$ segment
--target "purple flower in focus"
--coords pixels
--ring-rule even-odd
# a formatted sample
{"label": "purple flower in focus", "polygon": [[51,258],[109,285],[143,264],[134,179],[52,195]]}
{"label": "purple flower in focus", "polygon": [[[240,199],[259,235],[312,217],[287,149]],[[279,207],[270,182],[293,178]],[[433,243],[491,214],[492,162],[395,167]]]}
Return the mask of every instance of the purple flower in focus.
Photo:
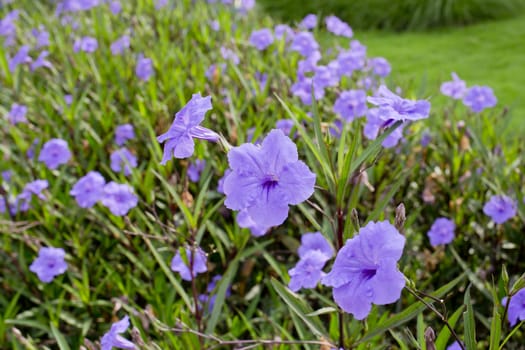
{"label": "purple flower in focus", "polygon": [[268,227],[282,224],[288,216],[289,205],[297,205],[313,195],[316,175],[310,171],[306,164],[298,160],[297,146],[280,130],[273,129],[266,137],[260,147],[248,143],[231,149],[228,154],[228,160],[232,173],[225,179],[224,190],[226,195],[225,206],[233,210],[241,210],[245,209],[256,225]]}
{"label": "purple flower in focus", "polygon": [[121,146],[126,143],[126,141],[133,139],[135,137],[134,130],[133,126],[130,124],[123,124],[118,126],[117,125],[115,132],[115,143],[119,146]]}
{"label": "purple flower in focus", "polygon": [[135,72],[138,78],[144,81],[148,81],[153,74],[154,73],[152,60],[150,58],[146,58],[141,55],[140,55],[137,61],[135,69]]}
{"label": "purple flower in focus", "polygon": [[298,255],[302,258],[306,257],[309,252],[314,251],[318,252],[325,257],[325,262],[329,260],[334,254],[334,250],[330,244],[323,235],[319,231],[314,233],[306,233],[301,236],[301,244],[298,250]]}
{"label": "purple flower in focus", "polygon": [[[508,313],[507,317],[511,327],[514,327],[518,321],[525,321],[525,289],[521,289],[514,295],[510,299],[510,303],[508,307]],[[501,303],[503,307],[507,307],[508,297],[504,297]]]}
{"label": "purple flower in focus", "polygon": [[291,119],[281,119],[276,122],[276,128],[281,130],[285,135],[290,137],[291,130],[294,126],[294,121]]}
{"label": "purple flower in focus", "polygon": [[65,257],[65,251],[61,248],[46,247],[42,247],[39,251],[38,256],[29,267],[29,270],[35,273],[42,282],[47,283],[51,282],[56,276],[62,274],[67,270],[68,266],[64,259]]}
{"label": "purple flower in focus", "polygon": [[52,170],[56,169],[59,165],[67,163],[71,157],[71,153],[68,147],[67,142],[61,139],[54,138],[50,140],[44,144],[42,149],[39,154],[38,161],[45,163],[48,168]]}
{"label": "purple flower in focus", "polygon": [[428,117],[430,110],[430,104],[427,100],[411,101],[413,100],[404,99],[390,91],[386,86],[381,85],[375,97],[367,97],[368,102],[379,107],[379,118],[385,121],[400,121],[424,119]]}
{"label": "purple flower in focus", "polygon": [[502,224],[516,215],[516,202],[508,196],[502,195],[495,195],[490,198],[490,200],[484,205],[483,210],[484,214],[488,216],[497,224]]}
{"label": "purple flower in focus", "polygon": [[467,87],[465,81],[461,80],[454,71],[452,74],[453,81],[445,82],[441,84],[440,90],[443,95],[448,96],[454,99],[462,99],[465,95],[467,91]]}
{"label": "purple flower in focus", "polygon": [[[184,249],[185,253],[185,259],[182,258],[180,249],[173,258],[171,262],[171,270],[180,274],[182,279],[187,281],[191,281],[192,277],[196,277],[197,274],[207,272],[207,257],[203,250],[199,247],[193,248],[187,247]],[[191,265],[192,267],[191,272],[189,266]]]}
{"label": "purple flower in focus", "polygon": [[317,24],[317,16],[313,14],[309,14],[304,17],[304,19],[299,23],[298,27],[302,29],[307,29],[307,30],[315,28]]}
{"label": "purple flower in focus", "polygon": [[136,349],[135,345],[130,341],[121,336],[120,334],[125,332],[130,326],[129,317],[126,315],[123,319],[115,323],[113,323],[109,331],[105,333],[101,340],[101,350],[111,350],[115,347],[121,349],[133,350]]}
{"label": "purple flower in focus", "polygon": [[[376,139],[378,135],[380,130],[385,126],[385,121],[380,118],[380,111],[378,108],[374,108],[367,111],[367,121],[364,127],[363,132],[366,138],[372,140]],[[391,148],[397,145],[403,136],[403,125],[400,125],[383,140],[382,146],[386,148]]]}
{"label": "purple flower in focus", "polygon": [[381,57],[377,57],[369,60],[369,62],[372,68],[373,73],[380,77],[384,78],[388,76],[389,75],[391,71],[391,67],[389,63],[385,58]]}
{"label": "purple flower in focus", "polygon": [[105,181],[102,175],[96,171],[92,171],[87,174],[78,180],[70,191],[70,195],[74,196],[76,201],[81,208],[90,208],[94,206],[99,200],[101,200],[104,194],[104,189]]}
{"label": "purple flower in focus", "polygon": [[256,223],[250,215],[246,209],[239,211],[236,218],[237,224],[242,228],[246,228],[250,230],[251,234],[255,237],[259,237],[264,235],[267,233],[271,226],[264,223]]}
{"label": "purple flower in focus", "polygon": [[88,53],[92,53],[96,51],[98,47],[98,43],[96,38],[85,36],[87,37],[80,38],[75,40],[73,47],[73,52],[78,53],[76,52],[82,51]]}
{"label": "purple flower in focus", "polygon": [[49,61],[45,58],[49,55],[49,51],[43,50],[39,55],[35,61],[31,63],[30,68],[32,72],[38,68],[43,67],[51,68],[53,67],[50,61]]}
{"label": "purple flower in focus", "polygon": [[405,276],[397,269],[397,262],[402,255],[405,239],[387,220],[380,222],[370,222],[364,227],[360,229],[358,234],[346,242],[337,255],[331,272],[322,279],[322,284],[333,287],[333,294],[335,302],[346,312],[351,313],[357,320],[365,319],[371,310],[371,304],[383,305],[392,303],[398,300],[405,285]]}
{"label": "purple flower in focus", "polygon": [[36,49],[49,46],[49,34],[42,26],[38,29],[33,29],[32,32],[33,35],[36,39]]}
{"label": "purple flower in focus", "polygon": [[215,142],[219,140],[219,135],[212,131],[199,125],[202,122],[207,111],[212,109],[211,97],[209,96],[203,98],[200,93],[193,94],[192,98],[180,111],[176,113],[174,122],[168,131],[156,138],[161,143],[167,141],[164,147],[164,152],[161,164],[164,165],[172,156],[176,158],[186,158],[192,156],[194,149],[194,143],[193,138],[202,139]]}
{"label": "purple flower in focus", "polygon": [[291,44],[290,50],[299,52],[302,56],[307,57],[319,49],[319,46],[311,32],[300,32],[295,35]]}
{"label": "purple flower in focus", "polygon": [[217,187],[217,192],[224,194],[224,182],[226,178],[231,172],[231,170],[230,169],[226,169],[222,177],[219,179]]}
{"label": "purple flower in focus", "polygon": [[274,42],[274,38],[271,30],[267,28],[264,28],[264,29],[253,31],[251,35],[249,40],[251,44],[261,51],[266,49],[268,47]]}
{"label": "purple flower in focus", "polygon": [[190,181],[195,183],[199,181],[201,172],[203,171],[206,165],[206,161],[201,159],[198,159],[194,162],[190,163],[187,170],[187,174]]}
{"label": "purple flower in focus", "polygon": [[119,216],[123,216],[127,214],[129,210],[135,207],[138,203],[138,197],[134,194],[133,190],[129,185],[125,184],[119,184],[114,182],[110,182],[104,186],[104,194],[101,200],[102,204],[108,208],[113,215]]}
{"label": "purple flower in focus", "polygon": [[493,107],[497,104],[497,99],[494,94],[492,88],[485,86],[473,86],[467,90],[466,94],[463,99],[463,103],[468,107],[474,112],[478,113],[482,111],[483,109]]}
{"label": "purple flower in focus", "polygon": [[21,46],[18,52],[9,60],[8,64],[8,68],[10,72],[14,72],[14,71],[18,65],[23,64],[30,63],[32,60],[30,56],[29,55],[30,48],[28,45],[24,45],[22,46]]}
{"label": "purple flower in focus", "polygon": [[295,267],[289,270],[290,280],[288,286],[292,291],[296,292],[302,288],[315,288],[318,283],[325,274],[322,270],[326,262],[326,258],[324,254],[314,250],[315,251],[310,251],[303,257],[299,260]]}
{"label": "purple flower in focus", "polygon": [[351,28],[348,24],[337,17],[332,15],[325,18],[325,20],[326,26],[328,31],[336,35],[345,37],[350,38],[353,36],[353,32]]}
{"label": "purple flower in focus", "polygon": [[137,158],[126,148],[121,148],[112,152],[110,157],[111,165],[111,169],[116,172],[124,171],[124,175],[128,176],[132,173],[131,169],[137,167]]}
{"label": "purple flower in focus", "polygon": [[360,117],[365,115],[367,110],[366,99],[366,92],[362,90],[351,90],[347,91],[343,91],[336,100],[333,108],[334,112],[341,116],[345,121],[350,122],[356,118]]}
{"label": "purple flower in focus", "polygon": [[220,49],[222,57],[226,60],[230,60],[234,65],[238,65],[240,62],[240,60],[238,56],[234,51],[223,46]]}
{"label": "purple flower in focus", "polygon": [[121,54],[130,47],[130,39],[129,35],[123,35],[115,41],[110,45],[110,49],[112,53],[112,55],[119,55]]}
{"label": "purple flower in focus", "polygon": [[295,35],[295,34],[291,27],[285,24],[280,24],[275,26],[274,32],[275,36],[279,41],[280,40],[284,37],[286,41],[288,41],[292,40]]}
{"label": "purple flower in focus", "polygon": [[26,115],[27,113],[27,107],[24,105],[22,105],[16,103],[12,104],[11,109],[8,116],[9,117],[9,121],[14,125],[18,123],[26,123],[27,121]]}
{"label": "purple flower in focus", "polygon": [[122,5],[121,5],[120,1],[114,0],[109,3],[110,12],[111,11],[113,15],[116,15],[120,13],[122,9]]}
{"label": "purple flower in focus", "polygon": [[434,247],[438,245],[447,244],[453,241],[454,237],[454,232],[456,225],[452,220],[445,218],[437,218],[434,222],[427,234],[430,240],[430,244]]}

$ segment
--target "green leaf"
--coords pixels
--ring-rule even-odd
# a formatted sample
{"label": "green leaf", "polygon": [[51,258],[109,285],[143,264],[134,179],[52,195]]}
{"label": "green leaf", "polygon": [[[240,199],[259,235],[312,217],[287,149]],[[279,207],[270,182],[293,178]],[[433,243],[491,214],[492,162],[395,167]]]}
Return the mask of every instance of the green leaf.
{"label": "green leaf", "polygon": [[50,328],[52,333],[54,337],[57,342],[58,346],[60,350],[70,350],[70,348],[62,333],[51,323],[50,324]]}
{"label": "green leaf", "polygon": [[489,340],[490,345],[489,350],[496,350],[499,348],[499,344],[501,339],[501,331],[502,321],[500,312],[499,297],[498,299],[496,288],[492,289],[494,303],[493,306],[493,311],[490,332],[490,342]]}
{"label": "green leaf", "polygon": [[480,280],[478,276],[472,272],[465,262],[464,262],[456,251],[453,247],[449,245],[449,249],[450,249],[454,257],[467,275],[468,278],[471,283],[486,297],[490,300],[492,301],[492,297],[490,294],[486,289],[484,283]]}
{"label": "green leaf", "polygon": [[470,296],[470,285],[465,292],[464,303],[467,310],[463,313],[464,327],[464,338],[466,350],[476,350],[476,343],[475,322],[474,313]]}

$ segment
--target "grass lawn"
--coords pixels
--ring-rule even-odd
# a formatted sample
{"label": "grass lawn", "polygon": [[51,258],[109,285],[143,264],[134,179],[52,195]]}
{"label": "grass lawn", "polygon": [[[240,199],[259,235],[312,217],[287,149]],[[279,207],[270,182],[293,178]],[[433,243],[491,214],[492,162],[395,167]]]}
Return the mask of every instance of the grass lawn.
{"label": "grass lawn", "polygon": [[[510,19],[484,23],[462,28],[452,28],[429,32],[413,33],[360,32],[354,35],[368,47],[369,56],[383,56],[392,63],[392,81],[408,83],[415,88],[422,88],[425,95],[436,94],[442,81],[451,80],[450,73],[454,71],[470,85],[487,85],[493,88],[500,104],[510,107],[510,114],[513,120],[511,124],[517,132],[525,132],[525,103],[522,91],[525,84],[525,14]],[[432,98],[434,104],[447,102],[444,97],[436,96]]]}

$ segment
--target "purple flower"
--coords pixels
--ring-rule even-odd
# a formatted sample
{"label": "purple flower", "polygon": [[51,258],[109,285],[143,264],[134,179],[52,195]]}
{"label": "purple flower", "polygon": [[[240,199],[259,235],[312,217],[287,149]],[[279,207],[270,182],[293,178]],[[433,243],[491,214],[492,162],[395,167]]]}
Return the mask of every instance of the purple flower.
{"label": "purple flower", "polygon": [[32,32],[33,36],[35,37],[37,42],[35,48],[37,49],[43,47],[49,46],[49,34],[42,26],[38,29],[33,29]]}
{"label": "purple flower", "polygon": [[46,180],[37,180],[30,182],[25,185],[22,193],[26,193],[30,196],[36,196],[40,199],[42,200],[46,200],[47,198],[41,193],[43,190],[48,188],[48,181]]}
{"label": "purple flower", "polygon": [[257,226],[271,227],[282,224],[288,215],[289,205],[297,205],[311,196],[314,192],[315,176],[303,162],[298,160],[297,146],[280,130],[274,129],[267,136],[260,147],[248,143],[231,149],[228,154],[228,160],[232,173],[225,179],[224,190],[226,195],[225,206],[233,210],[241,210],[245,209]]}
{"label": "purple flower", "polygon": [[311,32],[301,32],[294,35],[292,43],[290,47],[290,50],[299,52],[302,56],[307,57],[311,54],[319,49],[319,46]]}
{"label": "purple flower", "polygon": [[268,74],[259,72],[255,72],[255,77],[259,85],[259,91],[264,91],[266,87],[268,79]]}
{"label": "purple flower", "polygon": [[206,78],[213,81],[216,76],[217,78],[220,74],[220,72],[226,69],[226,64],[224,63],[222,64],[211,64],[208,68],[205,73]]}
{"label": "purple flower", "polygon": [[340,77],[345,76],[351,76],[354,71],[360,70],[365,67],[366,59],[366,50],[359,49],[357,50],[348,50],[342,51],[338,54],[337,59],[338,70],[337,72]]}
{"label": "purple flower", "polygon": [[35,138],[32,143],[31,146],[27,149],[26,154],[27,158],[31,159],[32,160],[34,156],[34,152],[35,148],[38,144],[41,141],[37,138]]}
{"label": "purple flower", "polygon": [[119,55],[121,54],[130,47],[130,39],[129,35],[123,35],[115,41],[110,45],[110,49],[112,53],[112,55]]}
{"label": "purple flower", "polygon": [[432,137],[430,133],[428,131],[424,131],[422,134],[421,139],[421,144],[423,147],[427,147],[430,143],[432,141]]}
{"label": "purple flower", "polygon": [[454,232],[456,225],[452,220],[445,218],[437,218],[434,222],[427,234],[430,240],[430,244],[434,247],[443,244],[447,244],[453,241],[454,237]]}
{"label": "purple flower", "polygon": [[80,208],[90,208],[94,206],[104,195],[104,189],[105,181],[102,175],[95,171],[91,171],[77,181],[69,193],[74,196]]}
{"label": "purple flower", "polygon": [[207,111],[212,109],[211,97],[209,96],[203,98],[200,93],[193,94],[192,98],[180,111],[176,113],[174,122],[168,131],[156,138],[161,143],[167,141],[164,147],[164,152],[161,164],[164,165],[173,156],[176,158],[186,158],[191,156],[194,151],[194,143],[193,138],[197,138],[215,142],[219,140],[219,135],[212,131],[199,125],[203,120]]}
{"label": "purple flower", "polygon": [[102,204],[108,208],[113,215],[119,216],[123,216],[127,214],[129,210],[135,207],[138,203],[138,197],[134,194],[133,190],[129,185],[125,184],[119,184],[114,182],[110,182],[104,186],[104,194],[101,200]]}
{"label": "purple flower", "polygon": [[51,282],[56,276],[62,274],[67,270],[68,266],[64,259],[65,257],[65,251],[61,248],[45,247],[40,248],[38,256],[29,267],[29,270],[37,274],[38,277],[42,282],[47,283]]}
{"label": "purple flower", "polygon": [[274,38],[271,30],[267,28],[264,28],[264,29],[253,31],[251,35],[249,40],[251,44],[261,51],[265,49],[271,45],[274,41]]}
{"label": "purple flower", "polygon": [[325,18],[325,20],[326,26],[328,31],[336,35],[337,35],[345,37],[350,38],[353,36],[353,32],[351,28],[348,24],[337,17],[332,15]]}
{"label": "purple flower", "polygon": [[366,92],[362,90],[351,90],[347,91],[343,91],[335,101],[333,109],[335,113],[339,114],[342,118],[348,122],[350,122],[356,118],[360,117],[365,115],[367,110],[366,99]]}
{"label": "purple flower", "polygon": [[220,22],[217,20],[214,20],[210,21],[210,28],[215,31],[219,31],[220,29]]}
{"label": "purple flower", "polygon": [[14,22],[18,19],[19,12],[18,10],[14,10],[10,12],[4,17],[4,18],[0,20],[0,36],[5,36],[8,41],[13,42],[14,42],[14,38],[16,34],[16,26]]}
{"label": "purple flower", "polygon": [[[385,126],[385,121],[380,118],[380,111],[378,108],[374,108],[367,111],[367,121],[364,127],[363,132],[366,138],[372,140],[376,139],[378,135],[381,128]],[[403,126],[401,125],[383,140],[382,146],[386,148],[390,148],[396,146],[403,136]]]}
{"label": "purple flower", "polygon": [[339,82],[339,78],[332,68],[328,66],[316,66],[314,72],[313,81],[314,85],[319,88],[323,88],[336,86]]}
{"label": "purple flower", "polygon": [[414,101],[406,99],[404,99],[390,91],[386,86],[381,85],[377,93],[376,97],[367,97],[368,102],[379,107],[379,118],[385,121],[392,121],[390,120],[398,121],[415,120],[424,119],[428,117],[430,110],[430,103],[425,100]]}
{"label": "purple flower", "polygon": [[[190,281],[199,273],[203,273],[207,271],[207,257],[203,250],[199,247],[191,248],[186,246],[185,251],[185,259],[182,258],[180,249],[177,253],[173,258],[171,262],[171,268],[174,272],[178,272],[183,280]],[[192,268],[191,272],[189,267],[191,263]]]}
{"label": "purple flower", "polygon": [[69,106],[72,104],[73,100],[73,96],[71,94],[68,94],[64,95],[64,101],[68,107]]}
{"label": "purple flower", "polygon": [[123,124],[118,126],[117,125],[115,132],[115,143],[119,146],[121,146],[126,143],[126,141],[133,139],[135,137],[134,130],[133,126],[130,124]]}
{"label": "purple flower", "polygon": [[373,73],[383,78],[388,76],[389,75],[391,71],[391,67],[389,63],[385,58],[381,57],[377,57],[369,60],[369,62],[372,68]]}
{"label": "purple flower", "polygon": [[113,15],[116,15],[120,13],[122,9],[122,6],[120,2],[118,1],[111,1],[109,4],[110,11],[111,11]]}
{"label": "purple flower", "polygon": [[4,182],[7,183],[11,182],[12,177],[12,173],[13,174],[11,170],[6,170],[1,172],[1,176]]}
{"label": "purple flower", "polygon": [[206,161],[201,159],[198,159],[194,162],[190,163],[187,170],[187,174],[190,181],[195,183],[199,181],[201,172],[203,171],[206,165]]}
{"label": "purple flower", "polygon": [[231,64],[238,65],[240,62],[240,60],[237,54],[232,50],[223,46],[222,45],[220,49],[221,55],[225,60],[229,60],[233,63]]}
{"label": "purple flower", "polygon": [[100,5],[101,1],[99,0],[64,0],[62,3],[62,11],[75,12],[85,11],[97,6]]}
{"label": "purple flower", "polygon": [[264,223],[256,223],[250,215],[246,209],[239,211],[236,218],[236,221],[239,227],[249,229],[251,233],[254,237],[259,237],[264,235],[267,233],[271,226]]}
{"label": "purple flower", "polygon": [[440,90],[443,95],[448,96],[454,99],[463,99],[467,91],[467,87],[465,81],[461,80],[454,71],[452,74],[453,81],[444,82],[441,86]]}
{"label": "purple flower", "polygon": [[322,269],[327,261],[325,255],[315,250],[309,252],[299,260],[295,267],[289,270],[290,280],[288,286],[292,291],[296,292],[302,288],[315,288],[318,283],[325,274],[323,273]]}
{"label": "purple flower", "polygon": [[144,81],[148,81],[153,74],[154,73],[152,60],[150,58],[146,58],[141,55],[140,55],[137,61],[136,67],[135,68],[135,72],[138,78]]}
{"label": "purple flower", "polygon": [[301,244],[298,250],[298,254],[301,258],[305,258],[310,251],[315,251],[321,254],[325,257],[325,262],[329,260],[334,254],[334,250],[330,244],[323,235],[319,231],[314,233],[306,233],[302,235],[301,240]]}
{"label": "purple flower", "polygon": [[508,196],[502,195],[496,195],[491,197],[489,201],[485,204],[483,208],[483,212],[493,220],[496,224],[502,224],[516,215],[516,202]]}
{"label": "purple flower", "polygon": [[280,24],[276,26],[274,30],[275,37],[279,40],[283,39],[284,37],[286,41],[288,41],[292,40],[295,34],[291,27],[285,24]]}
{"label": "purple flower", "polygon": [[[508,320],[511,327],[515,326],[518,320],[523,321],[525,320],[525,289],[521,289],[510,299],[510,303],[508,307]],[[508,301],[508,297],[504,297],[502,301],[502,306],[506,307]]]}
{"label": "purple flower", "polygon": [[8,64],[8,68],[10,72],[14,72],[14,71],[18,65],[23,64],[29,63],[32,61],[30,56],[29,55],[30,48],[28,45],[24,45],[22,46],[21,46],[18,52],[9,60]]}
{"label": "purple flower", "polygon": [[462,102],[474,112],[478,113],[482,111],[483,109],[493,107],[497,104],[497,99],[493,93],[493,91],[490,87],[484,86],[474,86],[469,88]]}
{"label": "purple flower", "polygon": [[306,29],[308,30],[311,29],[315,28],[317,24],[317,16],[313,14],[309,14],[304,17],[304,19],[298,24],[299,28]]}
{"label": "purple flower", "polygon": [[129,317],[126,315],[123,319],[115,323],[113,323],[109,331],[105,333],[101,340],[101,350],[110,350],[114,347],[121,349],[133,350],[136,349],[135,345],[130,341],[121,336],[120,334],[125,332],[130,326]]}
{"label": "purple flower", "polygon": [[27,113],[27,107],[24,105],[22,105],[16,103],[12,104],[11,109],[8,116],[9,117],[9,121],[14,125],[18,123],[26,123],[27,121],[26,115]]}
{"label": "purple flower", "polygon": [[322,99],[324,97],[325,93],[324,89],[318,86],[313,84],[313,79],[309,77],[300,77],[296,83],[292,85],[291,90],[292,94],[300,98],[303,104],[307,105],[311,105],[312,101],[312,88],[313,90],[315,99],[318,100]]}
{"label": "purple flower", "polygon": [[42,149],[39,154],[38,161],[45,163],[48,168],[52,170],[56,169],[59,165],[67,163],[71,157],[71,153],[68,147],[67,142],[61,139],[55,139],[50,140],[44,144]]}
{"label": "purple flower", "polygon": [[155,9],[158,10],[167,5],[168,1],[166,0],[156,0],[155,5]]}
{"label": "purple flower", "polygon": [[321,58],[321,53],[318,51],[312,51],[309,56],[305,58],[305,59],[298,62],[298,67],[297,71],[298,77],[304,77],[305,73],[311,72],[315,71],[317,67],[317,63]]}
{"label": "purple flower", "polygon": [[286,136],[290,136],[291,129],[294,127],[294,121],[291,119],[281,119],[276,122],[276,128],[281,130]]}
{"label": "purple flower", "polygon": [[454,341],[453,343],[446,348],[446,350],[462,350],[462,348],[458,342],[459,341]]}
{"label": "purple flower", "polygon": [[76,52],[82,51],[88,53],[92,53],[96,51],[98,47],[98,43],[96,38],[85,36],[87,37],[79,38],[81,39],[76,39],[73,46],[73,52],[78,53]]}
{"label": "purple flower", "polygon": [[124,175],[128,176],[132,173],[131,169],[137,167],[137,158],[126,148],[121,148],[112,152],[110,157],[111,165],[111,169],[116,172],[124,171]]}
{"label": "purple flower", "polygon": [[241,13],[245,13],[250,10],[255,6],[255,0],[240,0],[239,9]]}
{"label": "purple flower", "polygon": [[231,172],[231,170],[230,169],[226,169],[222,177],[219,179],[217,187],[217,192],[224,194],[224,182],[226,178]]}
{"label": "purple flower", "polygon": [[331,272],[322,279],[322,283],[333,288],[334,301],[346,312],[353,314],[356,319],[361,320],[367,317],[371,309],[371,304],[383,305],[392,303],[400,298],[401,292],[405,285],[405,276],[397,269],[397,262],[402,255],[405,239],[387,220],[380,222],[370,222],[364,227],[360,229],[358,234],[346,242],[337,255]]}
{"label": "purple flower", "polygon": [[39,55],[35,61],[31,63],[30,68],[32,72],[38,68],[43,67],[51,68],[53,67],[50,61],[46,60],[46,58],[49,54],[49,52],[45,50],[39,54]]}

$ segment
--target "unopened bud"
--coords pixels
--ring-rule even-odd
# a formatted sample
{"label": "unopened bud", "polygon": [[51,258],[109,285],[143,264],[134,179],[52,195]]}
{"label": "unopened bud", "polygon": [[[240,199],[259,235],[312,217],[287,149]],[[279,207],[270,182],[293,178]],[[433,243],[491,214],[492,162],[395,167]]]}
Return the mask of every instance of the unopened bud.
{"label": "unopened bud", "polygon": [[434,342],[436,338],[434,330],[430,327],[427,327],[424,333],[424,337],[426,345],[426,349],[429,350],[436,350],[435,344]]}
{"label": "unopened bud", "polygon": [[404,226],[406,219],[405,211],[405,207],[403,203],[400,203],[397,207],[395,213],[395,226],[400,233],[404,233]]}

